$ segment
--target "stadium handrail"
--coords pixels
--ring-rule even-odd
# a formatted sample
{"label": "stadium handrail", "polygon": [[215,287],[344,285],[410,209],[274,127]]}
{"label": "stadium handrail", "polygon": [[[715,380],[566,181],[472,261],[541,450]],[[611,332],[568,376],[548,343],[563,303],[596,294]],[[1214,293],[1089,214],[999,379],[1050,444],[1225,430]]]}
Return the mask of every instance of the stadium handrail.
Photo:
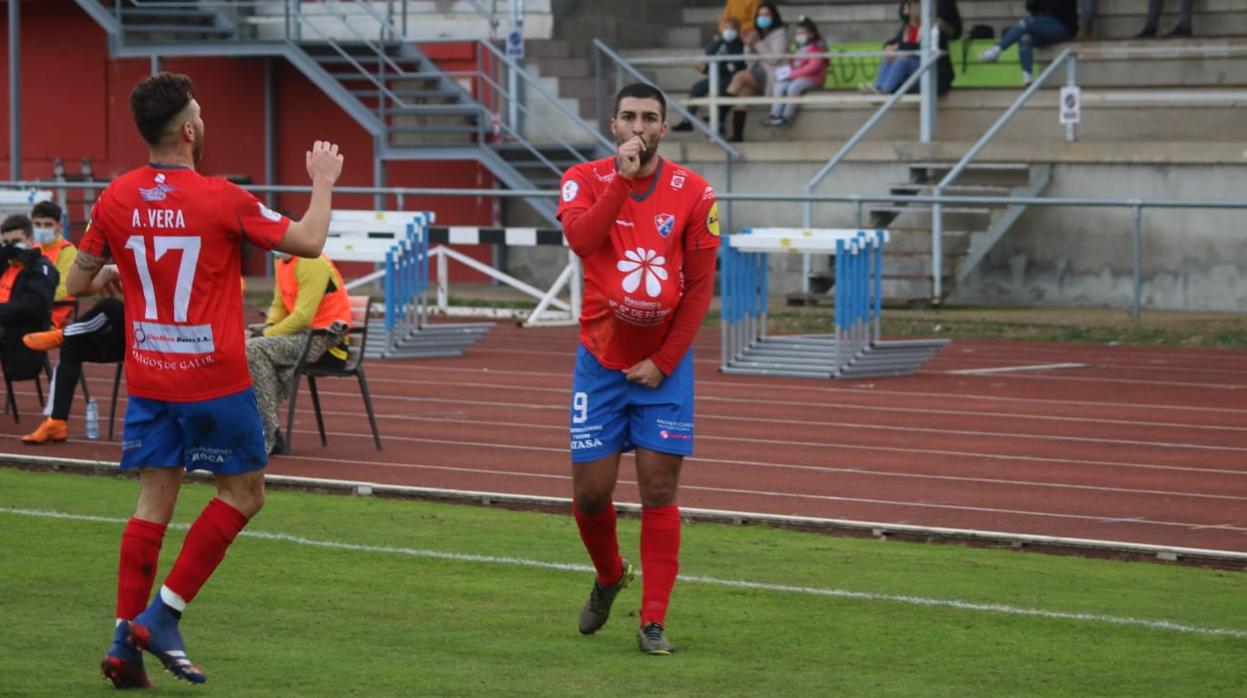
{"label": "stadium handrail", "polygon": [[[933,188],[933,194],[938,197],[942,190],[950,185],[964,172],[971,162],[1001,130],[1062,64],[1066,66],[1067,85],[1077,89],[1077,57],[1070,48],[1065,48],[1057,56],[1019,95],[1015,100]],[[942,298],[942,234],[943,228],[942,203],[932,203],[932,231],[931,254],[932,298]],[[1066,123],[1066,140],[1073,141],[1076,137],[1076,124]]]}
{"label": "stadium handrail", "polygon": [[[1132,319],[1136,327],[1141,326],[1142,250],[1142,216],[1144,209],[1180,209],[1247,210],[1247,199],[1233,200],[1062,197],[946,195],[836,194],[803,192],[781,193],[754,193],[725,191],[717,193],[717,198],[726,201],[744,201],[768,203],[842,203],[855,205],[859,211],[864,204],[892,202],[939,205],[974,204],[987,205],[1008,204],[1012,205],[1111,208],[1123,208],[1131,211],[1133,218],[1132,257],[1133,274]],[[397,209],[403,209],[407,197],[454,197],[557,198],[561,193],[556,190],[527,190],[337,186],[334,192],[340,195],[394,196]],[[311,193],[310,185],[262,185],[248,184],[243,187],[255,193]],[[110,184],[106,181],[88,182],[56,182],[56,187],[65,189],[102,190]],[[28,189],[48,186],[50,182],[35,180],[0,181],[0,189]]]}

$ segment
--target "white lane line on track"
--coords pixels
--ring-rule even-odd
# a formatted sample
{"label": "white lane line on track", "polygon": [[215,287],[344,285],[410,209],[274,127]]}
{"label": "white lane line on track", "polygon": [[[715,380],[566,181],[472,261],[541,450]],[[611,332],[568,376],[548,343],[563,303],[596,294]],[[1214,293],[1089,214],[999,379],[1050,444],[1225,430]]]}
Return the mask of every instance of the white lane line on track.
{"label": "white lane line on track", "polygon": [[[1011,402],[1082,407],[1096,407],[1222,413],[1247,415],[1247,409],[1203,406],[1129,402],[1113,402],[1004,396],[906,390],[880,389],[873,383],[860,383],[844,387],[822,385],[809,381],[800,382],[796,379],[775,378],[772,383],[759,383],[743,378],[728,380],[701,379],[697,383],[700,390],[707,387],[742,388],[755,388],[768,391],[779,389],[789,392],[812,392],[831,395],[895,396],[909,398],[925,398],[946,402],[953,400],[966,400],[1005,403]],[[448,366],[440,365],[434,368],[426,364],[404,364],[394,362],[382,364],[388,368],[417,370],[422,376],[440,372],[465,372],[485,376],[508,375],[541,376],[561,378],[564,384],[561,390],[570,390],[570,370],[563,372],[549,372]]]}
{"label": "white lane line on track", "polygon": [[[702,491],[711,493],[753,496],[768,498],[791,498],[929,509],[964,511],[1097,522],[1104,520],[1105,516],[1071,514],[961,505],[810,494],[692,485],[681,482],[681,489]],[[570,475],[548,474],[495,469],[429,465],[362,460],[353,460],[351,464],[358,465],[403,469],[447,471],[511,477],[571,481]],[[1193,522],[1176,522],[1148,519],[1138,523],[1146,525],[1187,528],[1203,524]],[[306,461],[337,466],[339,461],[307,456],[283,456],[283,459]],[[535,451],[558,450],[539,447],[505,446],[512,449]],[[620,478],[619,484],[636,486],[637,482]],[[1247,532],[1247,527],[1229,527],[1228,530]]]}
{"label": "white lane line on track", "polygon": [[[895,433],[916,433],[946,436],[965,436],[1022,440],[1139,446],[1151,448],[1189,449],[1234,452],[1247,452],[1247,446],[1229,446],[1126,439],[1109,439],[1088,437],[984,431],[868,424],[849,422],[828,421],[819,423],[824,427]],[[405,402],[421,402],[427,400],[421,396],[372,395],[374,403],[381,399]],[[787,443],[820,446],[825,444],[777,440],[750,440],[760,443]],[[497,389],[513,386],[491,386],[487,384],[456,384],[458,385]],[[321,391],[323,395],[350,396],[350,393]],[[556,389],[540,389],[546,393]],[[559,408],[566,409],[566,405]]]}
{"label": "white lane line on track", "polygon": [[[719,459],[695,456],[686,458],[687,461],[768,468],[836,473],[849,475],[872,476],[998,484],[1014,487],[1032,487],[1157,496],[1168,498],[1183,497],[1241,502],[1247,502],[1247,497],[1230,495],[1194,493],[1099,486],[966,477],[962,476],[940,476],[871,470],[867,468],[833,468],[807,465],[774,463],[733,459]],[[565,454],[568,449],[559,447],[517,445],[508,443],[459,440],[404,436],[386,436],[387,439],[406,442],[464,446],[477,448],[510,449]],[[326,435],[337,437],[358,439],[372,441],[371,433],[330,432]]]}
{"label": "white lane line on track", "polygon": [[1006,366],[999,367],[946,370],[942,373],[958,375],[991,375],[1007,373],[1042,371],[1065,369],[1083,368],[1090,367],[1090,364],[1082,363],[1070,363],[1056,363]]}
{"label": "white lane line on track", "polygon": [[[1001,604],[819,587],[812,587],[720,578],[703,575],[681,574],[678,579],[683,582],[736,589],[881,602],[1067,621],[1099,623],[1146,628],[1152,630],[1247,639],[1247,630],[1197,626],[1174,621],[1078,612],[1068,612]],[[271,542],[342,551],[389,555],[589,574],[594,568],[585,564],[542,561],[523,558],[430,550],[395,546],[360,544],[309,538],[285,533],[244,529],[240,536]],[[54,511],[4,507],[0,511],[9,515],[81,522],[104,523],[120,526],[127,521],[122,518],[83,515]],[[174,524],[169,527],[182,530],[188,527],[183,524]]]}
{"label": "white lane line on track", "polygon": [[[1220,382],[1171,381],[1090,376],[1053,376],[1018,373],[1007,377],[1013,379],[1053,380],[1083,382],[1101,382],[1148,386],[1194,387],[1217,390],[1237,390],[1247,388],[1247,384],[1232,384]],[[571,359],[575,354],[554,353],[547,351],[527,350],[507,347],[494,349],[474,348],[473,353],[479,355],[487,355],[494,354],[507,356],[522,355],[540,356],[544,359],[559,358]],[[927,369],[917,371],[915,375],[936,376],[946,376],[946,371]],[[717,359],[695,359],[694,364],[718,366],[721,362]]]}
{"label": "white lane line on track", "polygon": [[[1104,424],[1150,428],[1159,427],[1211,431],[1247,432],[1247,426],[1231,426],[1168,422],[1024,413],[1004,413],[997,411],[980,411],[907,407],[836,403],[832,406],[824,402],[796,400],[770,400],[751,397],[708,395],[702,393],[697,399],[703,402],[720,402],[738,405],[745,398],[752,404],[797,407],[813,407],[826,409],[925,415],[978,417],[993,419],[1018,419],[1083,424]],[[570,385],[563,387],[552,387],[494,383],[401,379],[387,379],[387,383],[429,386],[473,387],[492,390],[530,391],[564,395],[570,393]],[[747,417],[751,420],[814,425],[835,425],[826,421]],[[405,396],[376,392],[377,397],[401,397]],[[744,418],[705,414],[706,417]]]}
{"label": "white lane line on track", "polygon": [[[1247,476],[1247,469],[1237,470],[1132,462],[1085,459],[1074,459],[987,453],[979,451],[964,451],[860,445],[829,442],[820,446],[827,449],[873,451],[913,455],[934,455],[983,460],[995,460],[1119,468],[1197,473],[1236,476]],[[462,412],[455,416],[436,416],[387,414],[379,413],[375,415],[378,419],[440,423],[459,423],[470,416]],[[561,424],[504,421],[491,419],[487,422],[492,426],[545,430],[566,433],[567,427]],[[516,407],[512,404],[481,401],[439,399],[436,401],[453,404]],[[698,433],[697,438],[701,440],[735,441],[739,438]],[[323,415],[362,417],[359,412],[351,411],[322,410]],[[699,458],[708,462],[753,464],[757,461],[743,461]],[[565,406],[554,407],[530,405],[526,408],[565,411]]]}

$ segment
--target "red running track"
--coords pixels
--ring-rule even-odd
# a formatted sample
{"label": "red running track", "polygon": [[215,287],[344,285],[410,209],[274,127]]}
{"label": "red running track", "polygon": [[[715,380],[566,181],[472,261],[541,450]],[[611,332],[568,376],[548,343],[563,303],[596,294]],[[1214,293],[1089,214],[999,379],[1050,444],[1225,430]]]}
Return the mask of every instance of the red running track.
{"label": "red running track", "polygon": [[[1191,547],[1247,552],[1247,351],[957,341],[913,377],[839,381],[719,375],[717,332],[707,330],[697,340],[698,404],[696,455],[686,461],[680,503],[693,507]],[[269,468],[273,473],[418,486],[565,497],[570,494],[566,417],[576,329],[525,329],[502,324],[459,359],[372,361],[367,369],[386,450],[375,452],[355,383],[341,379],[322,382],[330,446],[319,446],[306,389],[302,395],[292,455],[275,457]],[[118,444],[74,439],[64,445],[27,448],[14,438],[38,424],[33,385],[18,384],[23,425],[0,419],[1,451],[116,461]],[[112,367],[88,367],[93,395],[108,396]],[[637,502],[636,487],[626,460],[616,499]],[[960,372],[1072,363],[1078,367],[966,374]],[[72,429],[83,432],[77,404]]]}

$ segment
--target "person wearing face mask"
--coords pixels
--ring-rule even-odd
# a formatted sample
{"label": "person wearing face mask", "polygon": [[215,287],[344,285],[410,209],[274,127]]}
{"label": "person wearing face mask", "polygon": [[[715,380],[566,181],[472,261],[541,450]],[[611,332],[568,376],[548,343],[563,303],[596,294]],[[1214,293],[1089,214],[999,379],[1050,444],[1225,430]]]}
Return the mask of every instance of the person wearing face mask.
{"label": "person wearing face mask", "polygon": [[[794,31],[794,39],[798,47],[797,54],[811,54],[807,56],[799,55],[787,64],[776,70],[776,80],[771,90],[771,95],[777,97],[794,97],[802,95],[811,90],[820,88],[825,84],[829,62],[824,55],[826,49],[815,23],[807,17],[802,17]],[[769,115],[762,123],[766,126],[780,126],[789,124],[793,121],[798,110],[797,103],[774,103]]]}
{"label": "person wearing face mask", "polygon": [[0,222],[0,320],[0,355],[6,380],[26,380],[36,377],[45,366],[46,354],[31,350],[21,341],[24,335],[49,329],[53,297],[60,278],[59,273],[34,244],[31,219],[21,214],[14,214]]}
{"label": "person wearing face mask", "polygon": [[[60,275],[60,281],[53,301],[57,302],[74,300],[73,296],[67,293],[65,283],[72,265],[77,256],[77,248],[62,236],[62,208],[53,201],[45,201],[35,204],[30,215],[32,221],[34,242],[48,259],[57,269]],[[73,308],[67,305],[53,308],[52,323],[55,328],[64,328]]]}
{"label": "person wearing face mask", "polygon": [[300,258],[277,252],[275,256],[275,279],[274,295],[265,325],[256,328],[246,345],[247,358],[263,423],[266,450],[271,453],[281,445],[278,410],[289,394],[293,369],[303,354],[310,330],[327,328],[331,333],[314,335],[305,362],[342,366],[348,356],[344,336],[351,324],[351,306],[342,276],[333,263],[323,254],[317,258]]}
{"label": "person wearing face mask", "polygon": [[[724,25],[719,36],[704,50],[707,56],[743,55],[744,44],[740,36],[740,22],[735,19],[728,19]],[[715,87],[716,95],[725,95],[734,75],[746,69],[745,63],[741,60],[719,62],[718,83]],[[704,77],[693,84],[690,89],[689,98],[701,98],[710,94],[711,86],[709,77]],[[686,120],[671,128],[676,131],[690,131],[694,128],[691,121]],[[725,126],[725,118],[731,106],[725,105],[719,107],[720,124]],[[697,64],[697,68],[700,72],[708,74],[710,70],[706,64]],[[695,106],[688,109],[691,114],[696,115],[699,109]]]}
{"label": "person wearing face mask", "polygon": [[[746,30],[742,37],[747,53],[761,56],[787,53],[789,43],[787,29],[775,4],[770,2],[765,2],[758,6],[753,23],[757,30],[752,31]],[[758,58],[747,70],[736,73],[727,89],[728,95],[748,97],[766,93],[768,85],[773,84],[775,71],[787,62],[781,58]],[[747,113],[745,105],[737,105],[732,112],[730,142],[742,142]]]}

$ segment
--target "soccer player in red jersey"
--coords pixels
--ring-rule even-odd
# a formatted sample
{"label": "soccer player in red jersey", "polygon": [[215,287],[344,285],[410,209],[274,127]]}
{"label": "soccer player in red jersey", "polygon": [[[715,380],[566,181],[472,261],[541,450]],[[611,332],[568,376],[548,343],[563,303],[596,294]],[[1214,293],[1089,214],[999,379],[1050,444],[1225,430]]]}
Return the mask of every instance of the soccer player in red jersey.
{"label": "soccer player in red jersey", "polygon": [[693,362],[690,347],[712,298],[719,225],[714,190],[698,175],[656,154],[667,129],[665,97],[654,87],[639,83],[626,86],[617,95],[611,127],[619,149],[615,156],[574,166],[563,175],[558,213],[567,241],[584,264],[585,291],[570,416],[570,435],[574,495],[573,512],[583,541],[596,570],[595,583],[580,618],[580,632],[591,635],[605,624],[616,595],[632,579],[632,566],[620,556],[612,498],[622,452],[634,449],[642,512],[640,546],[643,584],[639,648],[647,654],[669,654],[675,649],[664,633],[665,615],[679,567],[680,519],[676,498],[683,457],[693,452]]}
{"label": "soccer player in red jersey", "polygon": [[[139,471],[140,489],[137,506],[121,537],[115,637],[101,668],[117,688],[150,687],[139,650],[150,651],[178,678],[201,684],[206,676],[187,656],[178,627],[183,612],[221,561],[232,541],[264,504],[264,468],[267,462],[260,418],[245,357],[240,272],[241,242],[307,257],[319,256],[327,235],[333,187],[344,162],[335,144],[317,140],[305,157],[313,192],[304,218],[294,222],[262,205],[255,197],[223,179],[205,177],[194,171],[204,146],[204,122],[188,76],[161,72],[138,83],[129,99],[138,130],[149,147],[149,163],[114,179],[95,205],[67,286],[74,295],[110,294],[119,284],[125,287],[127,404],[120,469]],[[186,470],[201,469],[213,472],[218,491],[190,528],[166,581],[149,605],[161,545]]]}

